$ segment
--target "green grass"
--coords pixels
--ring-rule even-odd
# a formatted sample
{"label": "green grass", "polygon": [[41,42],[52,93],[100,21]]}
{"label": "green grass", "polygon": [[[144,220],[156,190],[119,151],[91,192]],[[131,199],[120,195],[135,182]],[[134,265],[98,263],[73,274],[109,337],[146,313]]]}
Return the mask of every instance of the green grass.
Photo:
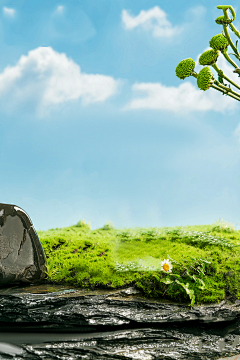
{"label": "green grass", "polygon": [[[138,228],[117,230],[108,224],[101,229],[91,230],[89,225],[80,221],[76,226],[37,232],[46,255],[47,269],[47,280],[52,283],[69,285],[82,288],[119,288],[132,284],[141,289],[145,297],[169,300],[176,302],[184,302],[194,304],[215,303],[225,299],[233,300],[240,297],[240,231],[235,231],[233,226],[225,222],[220,221],[212,225],[202,225],[168,228],[150,228],[146,229]],[[173,267],[170,275],[161,270],[161,262],[165,259],[170,259]]]}

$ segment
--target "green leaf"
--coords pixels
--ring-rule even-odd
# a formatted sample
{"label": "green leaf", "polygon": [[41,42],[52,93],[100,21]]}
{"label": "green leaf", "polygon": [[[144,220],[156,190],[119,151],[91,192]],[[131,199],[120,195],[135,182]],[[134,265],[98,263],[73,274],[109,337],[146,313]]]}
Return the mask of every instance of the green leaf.
{"label": "green leaf", "polygon": [[220,76],[218,76],[218,81],[223,84],[223,78]]}
{"label": "green leaf", "polygon": [[204,276],[205,274],[204,270],[201,266],[201,268],[197,268],[198,273],[200,273],[201,272]]}
{"label": "green leaf", "polygon": [[211,262],[205,259],[201,258],[200,259],[202,262],[210,264]]}
{"label": "green leaf", "polygon": [[174,282],[175,281],[168,278],[164,278],[160,279],[156,276],[155,277],[159,279],[159,281],[166,284],[170,284]]}
{"label": "green leaf", "polygon": [[188,275],[186,276],[192,277],[189,272],[190,271],[186,270],[185,276]]}
{"label": "green leaf", "polygon": [[205,284],[203,280],[199,278],[198,277],[198,282],[199,280],[202,284],[202,286],[199,286],[199,289],[204,290],[205,286]]}
{"label": "green leaf", "polygon": [[175,274],[169,274],[169,276],[180,277],[181,277],[181,275]]}
{"label": "green leaf", "polygon": [[227,55],[234,55],[239,61],[240,57],[234,53],[230,53]]}
{"label": "green leaf", "polygon": [[157,275],[153,274],[154,277],[159,281],[161,281],[159,277]]}
{"label": "green leaf", "polygon": [[196,282],[200,282],[202,285],[197,286],[200,288],[198,289],[204,290],[205,286],[205,284],[202,279],[199,278],[194,275],[192,277],[195,281]]}
{"label": "green leaf", "polygon": [[189,297],[191,301],[191,305],[190,303],[191,307],[195,302],[195,298],[194,291],[193,289],[189,289],[189,283],[185,284],[180,282],[181,281],[176,280],[176,284],[177,283],[184,288],[184,289],[189,296]]}

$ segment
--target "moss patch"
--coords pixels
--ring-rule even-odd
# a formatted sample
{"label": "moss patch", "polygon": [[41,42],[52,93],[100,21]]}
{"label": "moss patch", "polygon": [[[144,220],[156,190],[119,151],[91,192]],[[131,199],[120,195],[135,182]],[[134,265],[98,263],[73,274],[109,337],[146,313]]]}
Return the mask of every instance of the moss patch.
{"label": "moss patch", "polygon": [[[173,301],[189,303],[190,299],[194,293],[194,301],[198,304],[218,302],[226,298],[233,300],[240,297],[240,232],[229,228],[213,225],[192,226],[168,228],[151,228],[145,229],[139,228],[118,230],[111,227],[93,230],[84,224],[59,229],[53,229],[46,231],[37,231],[47,258],[47,279],[54,284],[66,284],[82,288],[117,288],[126,286],[130,284],[134,284],[141,289],[146,297],[161,298],[168,299]],[[171,259],[173,267],[171,277],[161,270],[161,262],[165,259]],[[198,258],[205,259],[205,263],[201,262]],[[167,278],[172,280],[172,284]]]}

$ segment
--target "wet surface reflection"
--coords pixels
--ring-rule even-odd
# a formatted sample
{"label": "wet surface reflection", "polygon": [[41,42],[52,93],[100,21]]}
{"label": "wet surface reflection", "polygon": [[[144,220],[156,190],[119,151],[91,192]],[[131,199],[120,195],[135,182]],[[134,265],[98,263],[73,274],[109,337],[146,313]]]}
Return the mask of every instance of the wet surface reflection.
{"label": "wet surface reflection", "polygon": [[230,305],[224,302],[216,305],[209,305],[201,307],[195,306],[191,308],[185,304],[175,304],[167,301],[149,300],[143,298],[137,289],[131,288],[116,290],[85,290],[76,288],[45,283],[41,285],[1,287],[0,292],[0,359],[34,360],[67,359],[75,360],[80,359],[92,360],[121,359],[153,360],[160,359],[174,360],[178,359],[191,360],[240,360],[240,302]]}

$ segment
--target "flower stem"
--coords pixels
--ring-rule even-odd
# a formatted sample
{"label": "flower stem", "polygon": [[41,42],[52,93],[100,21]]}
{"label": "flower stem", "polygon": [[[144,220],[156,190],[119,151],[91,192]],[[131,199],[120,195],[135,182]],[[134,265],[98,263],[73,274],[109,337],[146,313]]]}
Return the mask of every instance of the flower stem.
{"label": "flower stem", "polygon": [[227,25],[225,24],[223,24],[223,28],[224,30],[225,36],[227,39],[234,52],[239,56],[239,54],[238,50],[234,45],[230,37],[227,29]]}
{"label": "flower stem", "polygon": [[191,76],[192,76],[196,78],[197,78],[198,74],[198,72],[197,74],[194,70],[191,74]]}
{"label": "flower stem", "polygon": [[[222,9],[224,14],[224,18],[227,20],[235,20],[236,16],[236,15],[232,7],[228,5],[226,6],[225,6],[220,5],[216,7],[219,9]],[[228,24],[223,24],[223,28],[225,33],[225,35],[230,45],[236,54],[239,56],[238,50],[237,49],[232,42],[232,41],[229,35],[227,28]],[[235,28],[230,21],[230,24],[229,24],[232,31],[234,31],[237,36],[239,34]],[[227,12],[228,8],[229,9],[233,17],[233,19],[230,19]]]}
{"label": "flower stem", "polygon": [[235,34],[238,38],[240,38],[240,34],[237,29],[236,29],[232,23],[230,24],[229,25],[231,29]]}
{"label": "flower stem", "polygon": [[[233,21],[234,19],[235,21],[236,15],[234,9],[233,10],[232,6],[228,5],[218,5],[217,7],[218,9],[222,9],[224,14],[225,19]],[[228,8],[229,9],[233,17],[233,19],[229,19],[227,12]]]}
{"label": "flower stem", "polygon": [[[214,83],[218,85],[218,86],[213,85],[213,84],[209,86],[211,87],[223,93],[223,94],[226,93],[226,91],[228,92],[227,93],[227,95],[239,101],[240,101],[240,96],[239,94],[237,94],[239,97],[235,96],[228,91],[227,90],[230,89],[226,87],[221,85],[216,79]],[[220,86],[224,88],[224,90],[218,87],[219,86]]]}
{"label": "flower stem", "polygon": [[[227,93],[227,95],[239,101],[240,101],[240,94],[239,94],[235,92],[229,88],[222,85],[216,80],[214,82],[215,85],[212,84],[209,86],[223,93]],[[198,74],[195,72],[194,72],[190,75],[192,76],[196,78],[197,78]],[[224,76],[220,75],[220,76],[225,78],[228,81],[232,83],[230,79],[229,80]],[[218,72],[219,71],[221,75],[222,73],[220,69],[217,69],[219,70],[214,69]],[[239,88],[236,84],[234,85],[238,88]],[[217,85],[219,86],[214,86]]]}
{"label": "flower stem", "polygon": [[[221,52],[228,62],[237,69],[238,67],[234,61],[228,56],[227,51],[226,49],[222,50],[221,51]],[[235,50],[234,51],[235,53]],[[238,55],[239,57],[239,54]]]}
{"label": "flower stem", "polygon": [[223,85],[219,82],[216,80],[215,79],[214,83],[221,88],[224,89],[227,94],[230,93],[231,93],[236,96],[239,97],[240,97],[240,94],[234,91],[228,87],[227,87]]}
{"label": "flower stem", "polygon": [[223,78],[229,82],[234,86],[240,90],[240,86],[239,86],[226,76],[224,75],[223,71],[219,69],[216,63],[215,63],[211,65],[216,71],[217,72],[219,76]]}

